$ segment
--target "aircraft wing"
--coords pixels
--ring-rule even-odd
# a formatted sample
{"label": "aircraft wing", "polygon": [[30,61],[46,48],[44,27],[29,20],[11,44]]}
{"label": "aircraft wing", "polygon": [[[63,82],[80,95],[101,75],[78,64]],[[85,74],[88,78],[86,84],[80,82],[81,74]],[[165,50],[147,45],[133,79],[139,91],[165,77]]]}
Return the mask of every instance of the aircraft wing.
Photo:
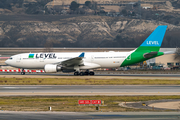
{"label": "aircraft wing", "polygon": [[84,58],[84,52],[82,53],[77,57],[66,60],[61,62],[60,64],[67,67],[69,66],[82,65],[83,63],[82,59]]}

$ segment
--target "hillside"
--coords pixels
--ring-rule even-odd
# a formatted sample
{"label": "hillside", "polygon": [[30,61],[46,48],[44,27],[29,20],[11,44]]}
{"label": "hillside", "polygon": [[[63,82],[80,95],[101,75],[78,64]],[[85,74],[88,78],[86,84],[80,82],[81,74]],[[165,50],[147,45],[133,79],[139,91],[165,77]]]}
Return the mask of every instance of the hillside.
{"label": "hillside", "polygon": [[[13,21],[0,21],[0,47],[42,47],[46,46],[63,47],[138,47],[151,32],[159,25],[165,24],[169,26],[162,46],[165,47],[176,47],[180,46],[180,41],[178,40],[180,37],[180,26],[176,26],[171,24],[156,21],[152,20],[147,20],[131,19],[120,17],[93,16],[78,16],[76,17],[63,17],[58,20],[51,21],[41,20],[27,21],[29,20],[17,21],[19,20]],[[48,18],[50,16],[44,16],[44,19]]]}

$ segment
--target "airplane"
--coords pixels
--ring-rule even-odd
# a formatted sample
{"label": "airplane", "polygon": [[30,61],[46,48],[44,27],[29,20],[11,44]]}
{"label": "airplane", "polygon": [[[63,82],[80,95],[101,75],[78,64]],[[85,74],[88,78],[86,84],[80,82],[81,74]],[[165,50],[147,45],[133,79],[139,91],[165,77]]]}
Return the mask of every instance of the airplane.
{"label": "airplane", "polygon": [[167,27],[167,25],[159,25],[149,36],[139,47],[132,51],[128,52],[111,52],[113,51],[105,52],[83,52],[57,53],[25,53],[19,54],[12,56],[7,60],[5,62],[6,64],[11,66],[14,67],[21,68],[22,70],[21,74],[23,75],[25,74],[24,69],[43,69],[47,73],[66,72],[74,72],[74,76],[81,75],[79,76],[88,75],[92,75],[96,74],[91,70],[98,68],[115,68],[127,66],[147,60],[156,57],[166,54],[172,54],[172,52],[159,52]]}

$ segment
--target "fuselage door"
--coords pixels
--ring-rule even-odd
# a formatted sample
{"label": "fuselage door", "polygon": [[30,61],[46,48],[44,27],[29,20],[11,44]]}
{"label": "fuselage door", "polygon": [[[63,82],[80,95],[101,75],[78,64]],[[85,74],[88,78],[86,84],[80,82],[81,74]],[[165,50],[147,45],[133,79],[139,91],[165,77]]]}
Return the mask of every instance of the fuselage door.
{"label": "fuselage door", "polygon": [[21,58],[21,56],[19,54],[16,58],[16,62],[20,62]]}
{"label": "fuselage door", "polygon": [[92,55],[91,58],[91,62],[95,61],[94,60],[94,55]]}

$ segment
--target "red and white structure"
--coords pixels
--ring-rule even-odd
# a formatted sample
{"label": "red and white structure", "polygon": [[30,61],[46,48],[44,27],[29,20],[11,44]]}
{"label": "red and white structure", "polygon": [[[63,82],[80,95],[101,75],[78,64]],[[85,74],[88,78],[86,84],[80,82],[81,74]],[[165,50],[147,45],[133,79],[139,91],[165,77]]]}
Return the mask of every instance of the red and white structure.
{"label": "red and white structure", "polygon": [[44,70],[26,70],[26,69],[22,71],[21,69],[16,70],[18,69],[14,70],[4,69],[0,69],[0,72],[14,72],[19,73],[23,72],[28,73],[44,73]]}

